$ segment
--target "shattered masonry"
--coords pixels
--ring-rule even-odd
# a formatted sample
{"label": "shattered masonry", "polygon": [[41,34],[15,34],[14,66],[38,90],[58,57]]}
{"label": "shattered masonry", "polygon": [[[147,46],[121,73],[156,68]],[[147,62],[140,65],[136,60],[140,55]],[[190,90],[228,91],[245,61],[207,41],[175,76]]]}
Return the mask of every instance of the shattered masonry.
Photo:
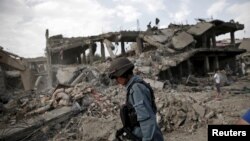
{"label": "shattered masonry", "polygon": [[[156,27],[150,28],[146,31],[128,31],[112,32],[88,37],[66,38],[60,35],[49,37],[49,30],[46,31],[47,46],[47,50],[49,67],[50,83],[55,82],[54,76],[60,65],[62,66],[72,64],[91,64],[98,59],[104,61],[107,56],[105,54],[105,48],[107,49],[110,57],[113,58],[118,57],[112,51],[117,47],[121,47],[121,55],[132,56],[130,55],[137,54],[131,59],[139,65],[147,62],[152,64],[146,64],[146,66],[151,66],[152,70],[148,67],[139,66],[139,69],[147,73],[152,72],[155,77],[159,80],[168,80],[196,73],[200,75],[204,75],[215,70],[217,68],[225,68],[228,62],[231,68],[236,68],[235,60],[235,56],[246,51],[238,48],[239,44],[235,42],[234,32],[244,29],[244,25],[238,23],[233,21],[226,22],[219,20],[213,20],[211,21],[201,21],[194,25],[180,25],[170,24],[168,28],[162,29],[157,29]],[[216,36],[218,36],[226,33],[230,33],[230,43],[222,47],[218,47],[216,44]],[[125,51],[125,42],[131,43],[131,50]],[[99,48],[102,55],[98,58],[95,53]],[[111,43],[114,43],[119,46],[115,46]],[[86,50],[88,50],[89,54],[86,54]],[[98,43],[101,46],[97,46]]]}
{"label": "shattered masonry", "polygon": [[[236,56],[247,51],[247,45],[241,44],[235,40],[234,32],[244,29],[244,25],[233,21],[226,22],[219,20],[206,21],[202,20],[194,25],[180,25],[170,24],[167,28],[159,29],[155,26],[144,31],[127,31],[113,32],[87,37],[66,38],[61,35],[49,36],[49,31],[46,30],[46,58],[26,59],[28,70],[33,70],[31,74],[35,76],[31,82],[32,86],[35,91],[30,91],[24,94],[17,95],[10,99],[2,105],[3,109],[3,115],[0,122],[4,128],[0,128],[0,139],[17,140],[31,138],[35,140],[45,136],[52,140],[84,140],[88,141],[97,140],[112,140],[114,137],[115,130],[122,126],[119,120],[119,108],[125,97],[125,93],[124,89],[117,85],[106,76],[107,68],[112,59],[121,56],[127,56],[135,65],[135,73],[140,75],[155,89],[156,101],[159,111],[157,118],[162,131],[166,134],[182,128],[185,132],[192,133],[198,128],[203,126],[221,116],[222,111],[208,106],[211,99],[210,97],[198,101],[186,93],[206,90],[207,94],[211,93],[211,81],[207,79],[215,69],[219,68],[223,69],[228,65],[235,74],[237,70]],[[230,32],[230,42],[225,44],[216,41],[216,37]],[[181,88],[181,92],[177,92],[177,90],[172,88],[175,84],[183,84],[197,87]],[[5,87],[2,82],[4,73],[1,68],[0,73],[0,87]],[[121,51],[120,55],[114,52],[119,47]],[[228,82],[226,76],[222,74],[224,82]],[[50,131],[44,127],[53,127]],[[100,48],[101,55],[96,54]],[[0,58],[0,62],[6,63],[5,61]],[[51,131],[52,136],[46,136]],[[23,82],[25,86],[28,82]],[[53,128],[57,128],[54,133]],[[93,134],[94,127],[96,132]],[[239,89],[234,91],[238,93]],[[110,55],[106,55],[107,51]],[[12,72],[11,76],[15,76]],[[244,92],[248,92],[247,88]],[[78,115],[81,111],[82,115]]]}

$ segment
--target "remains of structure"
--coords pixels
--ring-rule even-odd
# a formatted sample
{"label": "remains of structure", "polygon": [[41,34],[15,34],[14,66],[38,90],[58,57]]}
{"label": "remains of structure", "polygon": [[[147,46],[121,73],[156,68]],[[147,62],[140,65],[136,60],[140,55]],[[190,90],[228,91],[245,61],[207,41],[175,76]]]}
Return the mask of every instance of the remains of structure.
{"label": "remains of structure", "polygon": [[240,55],[240,57],[242,60],[241,61],[245,62],[246,66],[247,73],[250,73],[250,38],[244,38],[241,43],[239,47],[240,49],[244,49],[248,51]]}
{"label": "remains of structure", "polygon": [[[1,47],[0,52],[0,68],[1,66],[0,75],[0,85],[2,93],[6,90],[6,85],[11,85],[9,89],[13,88],[17,88],[20,82],[19,78],[21,78],[21,85],[19,88],[26,90],[33,90],[36,82],[38,78],[44,75],[47,75],[46,66],[46,59],[41,57],[42,58],[29,59],[23,58],[17,55],[4,50]],[[12,82],[7,82],[10,81]]]}
{"label": "remains of structure", "polygon": [[[170,132],[185,125],[188,132],[193,132],[200,126],[206,124],[204,121],[209,121],[222,114],[217,108],[209,108],[209,104],[205,105],[206,101],[211,101],[209,97],[203,98],[201,102],[197,102],[194,98],[189,95],[180,94],[175,90],[170,87],[165,87],[167,82],[174,83],[179,83],[183,80],[188,81],[193,81],[192,75],[199,76],[206,76],[218,68],[223,68],[227,66],[234,68],[236,64],[236,55],[241,54],[247,50],[238,48],[239,44],[235,42],[234,32],[244,29],[244,25],[238,23],[233,21],[227,22],[216,20],[210,21],[201,21],[194,25],[179,25],[171,24],[166,28],[160,29],[156,26],[152,27],[149,24],[147,31],[127,31],[113,32],[87,37],[66,38],[61,35],[49,36],[49,30],[46,31],[46,44],[47,66],[44,65],[45,61],[44,58],[29,59],[25,59],[28,64],[30,70],[35,70],[36,81],[32,83],[34,85],[33,89],[39,89],[39,84],[43,82],[43,77],[48,75],[49,85],[54,87],[47,91],[39,93],[30,93],[18,96],[1,105],[0,109],[2,113],[0,123],[3,128],[0,128],[0,140],[24,140],[30,138],[37,133],[37,138],[39,138],[38,132],[50,133],[49,129],[45,131],[42,127],[46,126],[54,127],[58,130],[62,128],[66,122],[64,129],[52,135],[53,140],[111,140],[115,132],[114,130],[120,126],[118,115],[118,110],[121,105],[121,101],[125,98],[124,89],[114,84],[111,80],[107,78],[106,71],[110,60],[117,57],[126,56],[135,64],[135,73],[141,75],[145,81],[149,82],[155,91],[157,104],[159,111],[157,117],[161,130],[165,132]],[[230,32],[230,43],[222,46],[217,45],[216,37]],[[198,88],[200,85],[196,89],[205,89],[211,91],[204,94],[210,94],[212,89],[210,84],[207,88]],[[0,83],[5,79],[1,79],[1,74],[5,74],[6,70],[0,71]],[[78,112],[82,112],[81,117],[74,117]],[[118,50],[117,47],[122,52],[118,54],[113,50]],[[89,133],[96,129],[93,137]],[[193,92],[193,88],[183,88],[189,90]],[[99,56],[97,52],[101,52]]]}
{"label": "remains of structure", "polygon": [[[159,29],[155,26],[154,27],[148,26],[147,31],[128,31],[112,32],[88,37],[66,38],[60,35],[49,37],[49,30],[46,31],[48,63],[49,65],[50,84],[55,83],[57,78],[55,76],[58,69],[66,65],[79,64],[92,64],[95,60],[96,51],[100,49],[101,55],[100,59],[104,61],[107,57],[105,53],[105,46],[108,51],[110,57],[113,58],[121,56],[127,56],[135,54],[135,62],[139,59],[145,57],[150,64],[151,68],[140,68],[143,72],[146,69],[152,69],[153,75],[159,80],[173,80],[179,78],[193,74],[200,76],[204,76],[218,68],[223,69],[228,65],[234,69],[236,65],[235,56],[246,51],[237,47],[240,45],[235,43],[235,32],[244,28],[244,25],[233,21],[226,22],[219,20],[214,20],[210,21],[200,20],[201,21],[194,25],[179,25],[171,24],[167,27],[169,28]],[[230,44],[223,47],[216,47],[216,36],[218,36],[229,32],[231,41]],[[112,51],[117,47],[112,43],[118,44],[121,49],[121,54],[117,55]],[[125,52],[125,42],[133,43],[131,45],[132,50]],[[86,50],[90,50],[88,54],[86,54]],[[147,53],[148,50],[152,53]]]}

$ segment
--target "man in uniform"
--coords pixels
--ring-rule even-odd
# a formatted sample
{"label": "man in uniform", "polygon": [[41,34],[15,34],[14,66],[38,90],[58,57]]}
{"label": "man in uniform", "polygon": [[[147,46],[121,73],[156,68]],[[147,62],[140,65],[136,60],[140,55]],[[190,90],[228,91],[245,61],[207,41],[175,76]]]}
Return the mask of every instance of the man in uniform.
{"label": "man in uniform", "polygon": [[[130,133],[126,133],[131,137],[127,137],[130,139],[136,141],[136,140],[141,141],[164,141],[163,136],[161,131],[157,123],[156,116],[157,111],[154,99],[155,99],[152,88],[144,81],[138,76],[133,74],[134,64],[126,58],[122,57],[116,59],[111,62],[109,69],[109,77],[112,79],[116,79],[117,82],[125,87],[126,87],[127,93],[126,103],[125,105],[127,109],[132,109],[132,110],[128,110],[123,113],[124,109],[121,109],[121,117],[124,127],[126,127],[127,131],[131,131]],[[132,113],[134,108],[135,113]],[[131,107],[128,105],[132,105]]]}
{"label": "man in uniform", "polygon": [[250,109],[248,109],[245,113],[237,122],[238,125],[250,125]]}

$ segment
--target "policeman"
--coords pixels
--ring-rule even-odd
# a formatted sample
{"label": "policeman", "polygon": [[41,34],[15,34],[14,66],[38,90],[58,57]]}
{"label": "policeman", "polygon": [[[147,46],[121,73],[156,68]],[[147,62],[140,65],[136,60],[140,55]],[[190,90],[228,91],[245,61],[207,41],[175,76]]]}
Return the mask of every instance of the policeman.
{"label": "policeman", "polygon": [[[126,113],[129,115],[122,115],[122,112],[121,114],[121,118],[124,126],[131,128],[129,129],[132,133],[132,135],[143,141],[164,141],[163,136],[159,127],[156,120],[156,107],[152,88],[144,81],[138,76],[133,74],[134,65],[127,58],[123,57],[116,59],[112,61],[110,66],[109,69],[109,77],[112,79],[116,79],[117,82],[122,85],[126,87],[127,93],[127,97],[126,104],[128,105],[132,105],[132,106],[135,110],[136,119],[135,119],[138,124],[128,125],[124,125],[124,121],[122,120],[128,120],[122,118],[132,118],[134,117],[130,117],[131,113]],[[134,138],[130,138],[131,140],[135,140]]]}
{"label": "policeman", "polygon": [[238,125],[250,125],[250,110],[249,108],[247,112],[245,112],[245,113],[237,122]]}

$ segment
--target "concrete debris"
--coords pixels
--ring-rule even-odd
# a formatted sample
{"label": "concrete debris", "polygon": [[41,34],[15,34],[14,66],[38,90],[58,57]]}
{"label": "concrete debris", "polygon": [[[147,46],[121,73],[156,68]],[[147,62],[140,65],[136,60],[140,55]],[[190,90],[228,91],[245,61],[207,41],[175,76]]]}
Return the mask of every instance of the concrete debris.
{"label": "concrete debris", "polygon": [[205,108],[196,103],[192,105],[192,106],[197,113],[202,117],[204,116],[205,112]]}
{"label": "concrete debris", "polygon": [[213,27],[213,24],[205,22],[201,22],[199,23],[198,23],[194,26],[190,28],[187,32],[191,34],[196,35],[196,36],[201,35],[208,30]]}
{"label": "concrete debris", "polygon": [[185,32],[179,32],[181,33],[177,33],[177,35],[172,38],[172,43],[175,49],[180,50],[184,49],[185,47],[194,42],[194,40],[193,36]]}
{"label": "concrete debris", "polygon": [[[114,136],[115,130],[121,127],[121,123],[119,117],[119,110],[125,99],[126,93],[124,88],[109,81],[105,86],[104,84],[100,77],[107,78],[106,74],[101,74],[95,69],[85,68],[80,71],[77,76],[72,79],[72,82],[78,82],[74,85],[59,85],[48,92],[49,94],[40,95],[39,97],[28,96],[22,97],[16,102],[12,100],[2,106],[7,109],[16,109],[11,111],[13,113],[8,112],[8,115],[12,114],[14,118],[4,120],[13,125],[17,124],[24,119],[31,119],[44,114],[52,112],[63,107],[71,107],[72,111],[83,111],[82,115],[75,117],[71,117],[71,120],[67,124],[66,129],[52,137],[55,139],[70,139],[74,140],[79,139],[90,141],[90,140],[107,139],[111,140]],[[210,99],[198,101],[191,96],[193,95],[185,95],[180,91],[186,91],[186,89],[190,88],[184,85],[175,90],[173,89],[166,88],[164,83],[150,78],[150,74],[145,73],[144,80],[149,83],[155,89],[156,103],[158,108],[157,121],[164,133],[170,133],[180,129],[192,134],[200,127],[204,126],[208,122],[215,121],[215,123],[226,122],[224,118],[224,113],[219,109],[213,109],[205,105],[204,103],[208,103],[212,100]],[[189,81],[193,79],[200,83],[205,83],[202,85],[206,86],[205,80],[192,76]],[[137,61],[137,66],[147,66],[153,64],[143,61]],[[104,131],[97,134],[91,132],[91,128],[95,128],[95,132],[99,129]],[[56,124],[54,130],[59,130],[64,124]],[[192,88],[199,89],[199,85]],[[94,79],[89,80],[86,76]],[[195,92],[191,88],[190,92]],[[235,117],[232,113],[230,117]],[[90,72],[90,76],[86,75]],[[199,91],[203,91],[201,87]],[[211,87],[206,89],[211,90]],[[97,130],[96,127],[100,127]]]}
{"label": "concrete debris", "polygon": [[205,117],[205,118],[209,119],[215,116],[215,112],[213,111],[209,112]]}
{"label": "concrete debris", "polygon": [[77,75],[77,72],[79,68],[75,67],[69,67],[65,68],[60,68],[57,70],[57,74],[56,75],[57,79],[59,82],[59,84],[63,84],[67,85],[65,84],[70,84]]}
{"label": "concrete debris", "polygon": [[8,77],[20,77],[20,72],[18,71],[5,71],[5,75]]}
{"label": "concrete debris", "polygon": [[[170,24],[168,28],[162,29],[149,26],[147,31],[125,31],[105,33],[100,35],[87,37],[66,38],[60,35],[50,37],[47,29],[46,36],[47,45],[46,50],[48,55],[47,62],[48,70],[40,68],[39,59],[30,62],[39,74],[35,79],[37,81],[29,81],[34,87],[29,91],[21,92],[17,91],[11,92],[11,97],[5,98],[3,97],[10,94],[5,90],[10,84],[14,85],[18,84],[16,79],[20,77],[25,76],[23,70],[25,67],[18,63],[20,71],[0,67],[0,94],[5,93],[0,98],[0,125],[4,128],[0,128],[0,140],[8,138],[12,140],[27,139],[34,135],[29,131],[39,131],[47,134],[51,131],[56,130],[51,139],[56,140],[82,140],[86,141],[99,140],[113,140],[115,135],[115,131],[122,126],[119,116],[119,112],[121,105],[125,102],[126,92],[123,86],[117,85],[115,80],[109,80],[107,69],[112,59],[122,56],[127,56],[135,65],[134,73],[141,76],[145,81],[151,85],[154,90],[158,109],[157,120],[164,135],[178,130],[182,130],[186,133],[194,133],[198,129],[210,123],[233,123],[225,119],[229,116],[231,118],[239,117],[236,106],[234,111],[227,111],[226,108],[220,107],[220,101],[214,101],[213,98],[214,85],[213,78],[214,71],[219,68],[235,68],[239,69],[236,64],[236,55],[246,51],[238,48],[234,38],[234,31],[241,30],[244,26],[238,23],[226,22],[215,20],[210,21],[202,21],[194,25],[180,25]],[[227,86],[235,83],[238,78],[237,70],[230,69],[230,74],[225,71],[221,71],[220,75],[223,85],[223,90]],[[224,48],[216,47],[216,43],[215,36],[230,32],[231,38],[231,44]],[[250,90],[245,84],[245,87],[227,88],[228,97],[232,94],[248,94]],[[4,129],[10,125],[15,125],[19,126],[28,121],[29,125],[21,129],[16,129],[12,132],[5,135]],[[119,44],[121,45],[121,55],[114,52]],[[132,50],[125,48],[125,42],[129,42]],[[95,54],[100,44],[101,56]],[[249,81],[248,76],[242,76],[240,80]],[[110,57],[105,56],[105,46],[107,49]],[[21,133],[27,130],[29,133],[21,135]],[[5,79],[10,79],[7,84]],[[0,64],[2,62],[0,53]],[[10,130],[11,126],[5,129]],[[12,84],[11,81],[17,82]],[[45,74],[43,70],[47,71]]]}
{"label": "concrete debris", "polygon": [[111,41],[110,41],[106,39],[103,41],[105,43],[110,56],[112,57],[110,58],[115,58],[115,56],[112,50],[116,49],[115,48]]}
{"label": "concrete debris", "polygon": [[164,85],[164,83],[159,81],[148,79],[145,78],[144,80],[148,83],[149,83],[152,88],[159,89],[163,89]]}

